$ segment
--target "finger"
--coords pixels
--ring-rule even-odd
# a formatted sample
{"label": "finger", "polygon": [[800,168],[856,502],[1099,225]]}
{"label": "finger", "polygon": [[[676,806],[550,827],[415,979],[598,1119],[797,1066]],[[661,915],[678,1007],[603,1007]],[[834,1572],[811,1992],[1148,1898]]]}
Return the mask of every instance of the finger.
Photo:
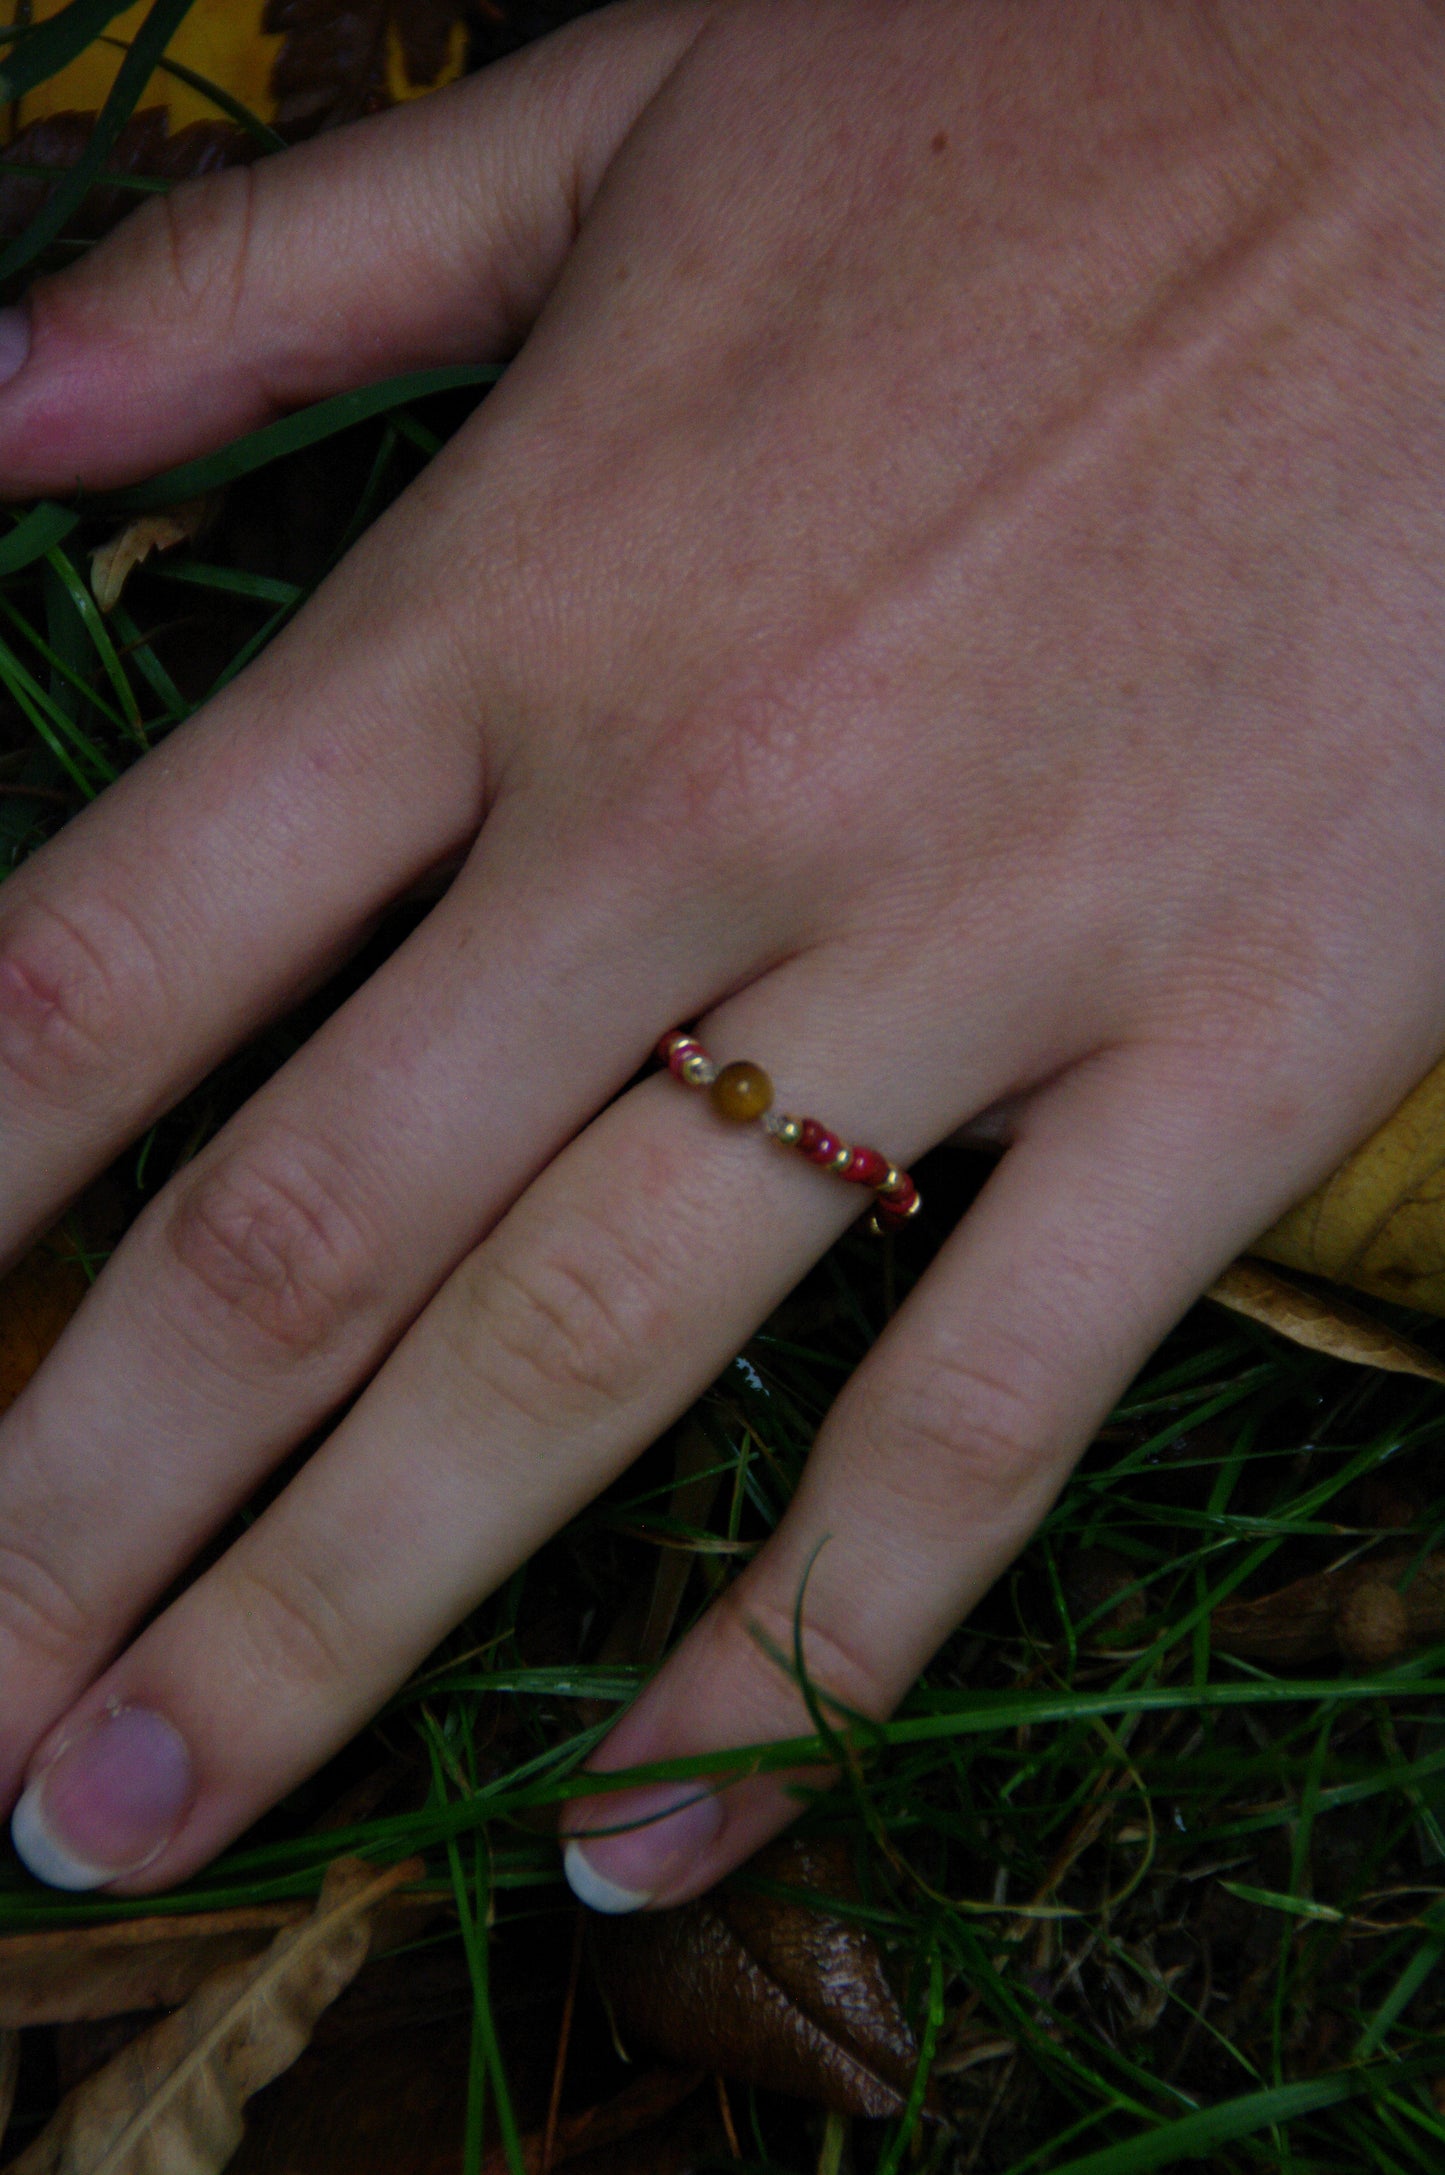
{"label": "finger", "polygon": [[0,897],[0,1256],[11,1256],[92,1175],[235,1046],[333,970],[387,906],[428,870],[467,848],[484,815],[488,742],[478,723],[478,690],[438,683],[438,610],[424,597],[397,600],[386,558],[399,549],[425,583],[424,515],[403,500],[299,623],[199,718],[139,765],[4,884]]}
{"label": "finger", "polygon": [[[791,1668],[799,1602],[804,1663],[824,1715],[839,1727],[848,1713],[885,1717],[945,1637],[1015,1555],[1047,1511],[1079,1453],[1136,1367],[1228,1258],[1311,1178],[1309,1143],[1256,1126],[1252,1137],[1220,1133],[1230,1096],[1152,1058],[1122,1052],[1074,1072],[1017,1119],[1019,1140],[938,1260],[840,1398],[818,1439],[796,1500],[775,1536],[622,1720],[593,1763],[604,1772],[815,1733],[815,1716]],[[583,1900],[608,1912],[679,1902],[706,1889],[796,1816],[799,1781],[826,1783],[819,1772],[755,1777],[708,1792],[702,1783],[604,1795],[569,1807],[568,1877]]]}
{"label": "finger", "polygon": [[[554,1161],[437,1296],[328,1443],[263,1518],[96,1683],[40,1748],[19,1829],[31,1863],[63,1872],[62,1848],[88,1879],[134,1864],[178,1830],[143,1874],[145,1886],[183,1877],[343,1741],[446,1631],[698,1394],[760,1317],[859,1208],[859,1192],[774,1149],[753,1127],[733,1129],[667,1079],[652,1079],[614,1105]],[[187,1757],[121,1789],[96,1768],[136,1738],[142,1767],[156,1746],[185,1745]],[[866,1102],[836,1065],[833,1110],[843,1122]],[[942,1132],[953,1115],[914,1114],[911,1124]],[[806,961],[759,986],[789,988]],[[857,966],[852,954],[839,968],[839,1000]],[[155,1719],[106,1723],[112,1709]],[[991,1077],[976,1084],[982,1101],[1003,1083]],[[753,992],[728,1009],[745,1017]]]}
{"label": "finger", "polygon": [[0,467],[6,495],[114,486],[213,447],[295,406],[411,368],[498,356],[518,345],[559,272],[610,158],[703,22],[702,4],[636,0],[587,20],[453,88],[262,162],[184,186],[148,205],[75,267],[37,285],[22,312],[0,316]]}
{"label": "finger", "polygon": [[634,1075],[656,1037],[656,1007],[702,970],[716,986],[739,980],[749,967],[746,932],[720,923],[717,958],[700,961],[670,935],[662,909],[631,918],[574,864],[568,912],[536,894],[538,857],[523,837],[498,850],[491,837],[422,926],[158,1197],[123,1242],[68,1332],[0,1426],[0,1795],[17,1779],[36,1736],[106,1661],[146,1607],[279,1458],[316,1428],[378,1363],[438,1285],[539,1169]]}

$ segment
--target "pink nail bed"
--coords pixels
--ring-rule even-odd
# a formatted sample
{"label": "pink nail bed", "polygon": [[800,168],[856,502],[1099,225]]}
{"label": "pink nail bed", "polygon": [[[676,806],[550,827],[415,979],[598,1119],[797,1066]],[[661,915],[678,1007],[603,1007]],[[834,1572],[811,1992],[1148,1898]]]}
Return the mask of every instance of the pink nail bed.
{"label": "pink nail bed", "polygon": [[31,342],[31,329],[29,313],[24,307],[0,308],[0,385],[4,385],[19,372],[29,357]]}
{"label": "pink nail bed", "polygon": [[686,1872],[720,1832],[724,1815],[719,1798],[702,1784],[659,1785],[594,1801],[589,1810],[591,1826],[598,1831],[564,1838],[564,1871],[575,1894],[590,1908],[614,1915],[642,1908]]}
{"label": "pink nail bed", "polygon": [[184,1818],[195,1796],[194,1770],[185,1741],[163,1716],[141,1707],[118,1706],[106,1711],[69,1740],[29,1783],[11,1817],[12,1841],[27,1869],[49,1885],[74,1891],[94,1888],[146,1866],[164,1849]]}

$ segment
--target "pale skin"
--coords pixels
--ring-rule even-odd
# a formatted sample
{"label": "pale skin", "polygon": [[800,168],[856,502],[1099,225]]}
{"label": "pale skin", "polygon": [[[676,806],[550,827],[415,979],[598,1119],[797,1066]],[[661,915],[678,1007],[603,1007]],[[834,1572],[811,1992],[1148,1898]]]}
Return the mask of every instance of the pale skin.
{"label": "pale skin", "polygon": [[[123,484],[336,390],[430,363],[516,356],[501,388],[245,678],[0,888],[0,1243],[13,1256],[128,1139],[352,945],[384,904],[460,856],[463,869],[421,928],[147,1211],[0,1435],[0,1782],[81,1872],[134,1893],[185,1878],[348,1738],[444,1633],[683,1410],[857,1210],[857,1196],[658,1076],[619,1095],[664,1029],[694,1021],[717,1057],[760,1060],[783,1100],[906,1162],[983,1112],[1013,1142],[979,1200],[831,1411],[787,1522],[616,1727],[598,1761],[610,1769],[808,1731],[808,1714],[765,1642],[787,1643],[803,1569],[811,1673],[848,1706],[881,1715],[1025,1541],[1121,1385],[1218,1269],[1382,1120],[1445,1048],[1445,34],[1424,0],[735,0],[646,0],[604,14],[450,92],[153,206],[29,301],[29,359],[0,395],[0,473],[14,496]],[[784,1784],[762,1777],[584,1850],[594,1901],[672,1902],[704,1890],[792,1816]],[[274,1464],[358,1389],[360,1398],[276,1505],[137,1638],[136,1621]],[[611,1799],[568,1811],[573,1831],[626,1818]]]}

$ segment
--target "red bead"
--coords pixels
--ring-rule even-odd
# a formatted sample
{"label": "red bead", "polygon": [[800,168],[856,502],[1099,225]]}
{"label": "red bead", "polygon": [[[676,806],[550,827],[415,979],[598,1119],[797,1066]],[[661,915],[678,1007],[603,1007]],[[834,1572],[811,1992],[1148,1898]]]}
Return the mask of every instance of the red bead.
{"label": "red bead", "polygon": [[811,1147],[803,1146],[803,1152],[808,1159],[819,1165],[828,1165],[837,1155],[841,1144],[837,1137],[819,1127],[816,1139]]}
{"label": "red bead", "polygon": [[875,1149],[867,1146],[855,1148],[848,1164],[841,1175],[849,1181],[876,1188],[887,1175],[890,1167],[888,1159]]}
{"label": "red bead", "polygon": [[911,1178],[905,1176],[902,1185],[892,1193],[877,1196],[876,1211],[881,1223],[890,1228],[900,1226],[909,1219],[916,1207],[918,1200],[917,1190]]}
{"label": "red bead", "polygon": [[665,1038],[658,1048],[658,1055],[675,1078],[683,1079],[682,1067],[689,1058],[703,1055],[702,1046],[694,1038],[681,1034],[672,1034]]}
{"label": "red bead", "polygon": [[819,1141],[826,1137],[826,1130],[819,1122],[811,1118],[804,1118],[801,1122],[801,1130],[797,1146],[804,1155],[811,1157]]}

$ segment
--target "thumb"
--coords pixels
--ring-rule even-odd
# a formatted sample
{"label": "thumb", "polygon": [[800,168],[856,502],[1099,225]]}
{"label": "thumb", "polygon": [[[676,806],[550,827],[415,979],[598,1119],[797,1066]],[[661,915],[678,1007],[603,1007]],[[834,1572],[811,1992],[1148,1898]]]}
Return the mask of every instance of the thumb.
{"label": "thumb", "polygon": [[622,140],[702,28],[704,0],[628,0],[570,28],[457,86],[264,161],[184,186],[151,202],[78,265],[36,285],[23,306],[0,314],[0,490],[8,496],[114,487],[208,450],[299,405],[413,368],[492,358],[518,345],[554,283],[596,189]]}

